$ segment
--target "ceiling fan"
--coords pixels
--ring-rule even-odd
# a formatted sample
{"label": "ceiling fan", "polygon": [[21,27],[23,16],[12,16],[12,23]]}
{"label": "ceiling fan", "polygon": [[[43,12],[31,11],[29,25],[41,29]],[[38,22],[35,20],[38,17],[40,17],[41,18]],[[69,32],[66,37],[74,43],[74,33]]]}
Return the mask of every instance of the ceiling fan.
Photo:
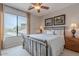
{"label": "ceiling fan", "polygon": [[34,9],[37,10],[38,13],[40,13],[40,9],[47,9],[48,11],[49,7],[47,6],[42,5],[42,3],[32,3],[32,6],[29,7],[28,10]]}

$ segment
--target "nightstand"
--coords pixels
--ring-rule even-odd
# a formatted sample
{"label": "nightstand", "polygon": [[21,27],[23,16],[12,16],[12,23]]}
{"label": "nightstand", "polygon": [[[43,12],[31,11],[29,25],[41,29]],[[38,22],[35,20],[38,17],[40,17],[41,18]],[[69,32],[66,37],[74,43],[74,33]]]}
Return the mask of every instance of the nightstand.
{"label": "nightstand", "polygon": [[65,48],[78,52],[79,52],[79,38],[67,37],[65,39]]}

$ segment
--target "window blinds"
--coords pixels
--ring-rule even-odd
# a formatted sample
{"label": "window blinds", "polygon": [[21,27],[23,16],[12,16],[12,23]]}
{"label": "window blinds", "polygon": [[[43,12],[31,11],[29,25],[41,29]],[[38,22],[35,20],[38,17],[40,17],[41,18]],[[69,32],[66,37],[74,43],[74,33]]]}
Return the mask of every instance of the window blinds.
{"label": "window blinds", "polygon": [[27,13],[19,10],[15,8],[5,5],[4,6],[4,13],[8,13],[20,16],[24,16],[27,17]]}

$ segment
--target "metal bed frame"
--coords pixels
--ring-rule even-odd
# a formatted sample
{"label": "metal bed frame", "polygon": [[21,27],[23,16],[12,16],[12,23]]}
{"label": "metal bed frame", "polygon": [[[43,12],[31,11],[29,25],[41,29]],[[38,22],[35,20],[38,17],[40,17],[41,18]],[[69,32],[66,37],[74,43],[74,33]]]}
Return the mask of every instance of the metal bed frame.
{"label": "metal bed frame", "polygon": [[[23,48],[27,50],[30,54],[30,55],[34,56],[34,54],[36,54],[36,56],[41,56],[41,46],[44,46],[46,49],[46,56],[48,56],[48,45],[46,40],[44,41],[43,41],[39,39],[38,39],[28,36],[26,38],[23,36],[22,36],[24,40],[23,43]],[[38,49],[37,45],[41,45],[40,46],[39,50],[40,48],[39,52],[40,51],[39,55],[37,55],[38,52],[37,51],[37,47]],[[35,45],[35,52],[34,51],[34,47]],[[25,46],[28,45],[30,46]],[[28,44],[28,42],[29,42],[29,43]],[[34,44],[34,43],[35,43],[36,44]],[[26,47],[27,47],[27,48],[26,49]]]}
{"label": "metal bed frame", "polygon": [[[25,49],[33,56],[43,56],[41,54],[41,46],[43,46],[45,47],[45,54],[46,52],[45,56],[48,56],[48,44],[46,40],[44,40],[46,41],[42,40],[32,37],[28,36],[24,37],[23,33],[22,36],[23,40],[24,38],[23,45],[24,50]],[[64,32],[64,39],[65,37],[65,27],[63,26],[59,27],[45,27],[45,29],[49,29],[62,30],[63,28]],[[36,45],[39,45],[40,46],[39,50],[40,48],[39,52],[40,51],[39,55],[36,53],[38,53],[37,50],[38,46]],[[35,50],[34,48],[35,46]],[[28,46],[27,47],[27,45],[28,45]],[[35,51],[35,52],[34,53],[34,51]],[[50,53],[50,55],[51,55],[51,54]]]}

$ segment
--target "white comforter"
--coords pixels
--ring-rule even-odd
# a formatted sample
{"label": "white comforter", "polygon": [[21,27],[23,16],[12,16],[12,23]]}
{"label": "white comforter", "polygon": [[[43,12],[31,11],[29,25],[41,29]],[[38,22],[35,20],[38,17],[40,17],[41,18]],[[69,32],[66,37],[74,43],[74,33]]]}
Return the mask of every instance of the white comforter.
{"label": "white comforter", "polygon": [[[65,42],[64,40],[64,36],[60,35],[56,35],[44,34],[32,34],[34,35],[29,35],[29,36],[42,40],[47,40],[49,48],[50,47],[51,47],[51,51],[52,53],[51,54],[54,56],[60,55],[63,51],[64,46]],[[50,54],[51,53],[49,53],[49,54]]]}
{"label": "white comforter", "polygon": [[[56,56],[60,55],[63,51],[64,45],[65,44],[64,37],[63,35],[57,35],[45,34],[31,34],[33,35],[29,35],[29,36],[42,40],[47,40],[48,45],[51,49],[51,54],[52,56]],[[49,53],[50,55],[50,52]]]}

